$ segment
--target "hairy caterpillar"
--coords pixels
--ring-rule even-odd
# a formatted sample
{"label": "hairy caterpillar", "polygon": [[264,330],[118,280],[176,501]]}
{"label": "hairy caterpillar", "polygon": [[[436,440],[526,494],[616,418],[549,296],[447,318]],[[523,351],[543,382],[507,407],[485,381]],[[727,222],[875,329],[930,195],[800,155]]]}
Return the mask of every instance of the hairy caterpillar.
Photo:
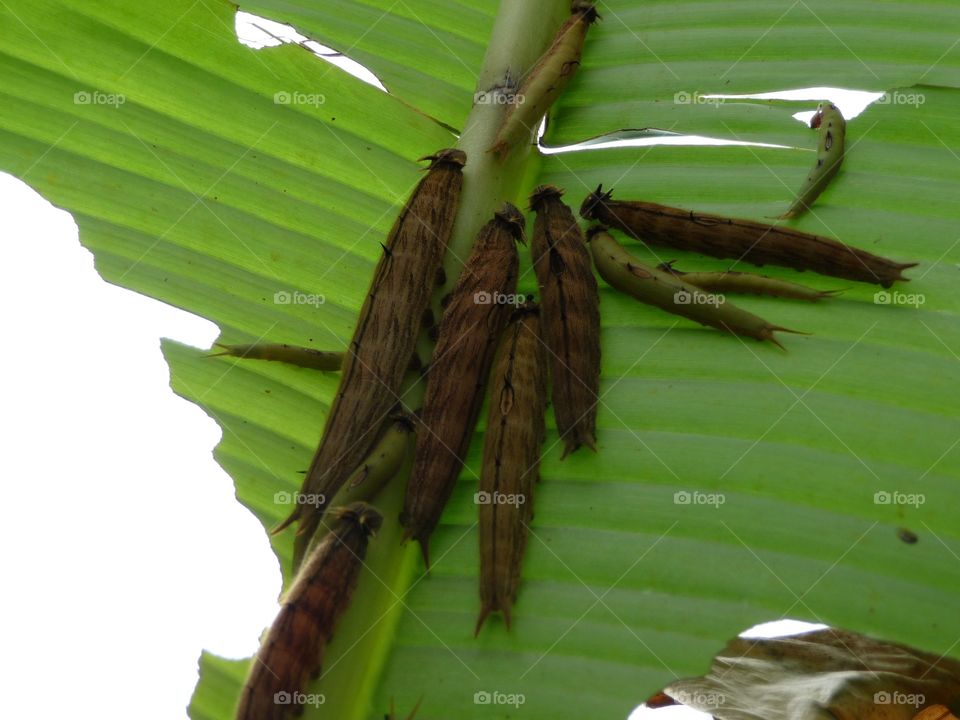
{"label": "hairy caterpillar", "polygon": [[319,676],[325,649],[337,622],[348,606],[362,567],[369,539],[381,528],[382,516],[375,508],[364,503],[353,503],[334,512],[336,523],[332,530],[312,549],[283,600],[280,612],[266,635],[255,658],[240,697],[235,720],[281,720],[304,709],[296,701],[310,680]]}
{"label": "hairy caterpillar", "polygon": [[564,191],[546,184],[535,189],[530,199],[530,206],[536,213],[532,245],[533,263],[540,288],[544,336],[552,357],[552,398],[558,431],[565,444],[564,457],[583,445],[596,449],[595,429],[600,375],[600,320],[598,287],[591,268],[590,255],[584,244],[584,237],[571,211],[560,198]]}
{"label": "hairy caterpillar", "polygon": [[519,262],[515,243],[523,240],[524,217],[512,204],[506,203],[480,231],[472,251],[451,293],[439,326],[438,340],[427,373],[427,382],[411,475],[407,487],[401,521],[405,528],[404,539],[415,538],[420,544],[425,564],[429,569],[429,538],[453,489],[467,452],[483,397],[483,390],[498,338],[512,310],[505,300],[515,295]]}
{"label": "hairy caterpillar", "polygon": [[657,269],[681,279],[685,282],[706,291],[720,293],[745,293],[804,300],[812,302],[839,294],[840,290],[821,291],[793,282],[758,274],[734,271],[698,272],[682,272],[673,267],[673,262],[667,262],[659,265]]}
{"label": "hairy caterpillar", "polygon": [[342,366],[344,354],[340,352],[324,351],[308,348],[276,343],[236,344],[232,345],[215,343],[223,352],[209,354],[208,357],[228,356],[249,359],[276,361],[316,370],[338,372]]}
{"label": "hairy caterpillar", "polygon": [[704,302],[697,302],[698,296],[704,295],[701,289],[672,275],[645,265],[625,250],[601,225],[588,230],[588,240],[595,265],[602,278],[614,288],[646,303],[706,325],[735,334],[770,341],[782,348],[773,331],[796,332],[770,323],[729,303],[721,302],[719,296],[704,296]]}
{"label": "hairy caterpillar", "polygon": [[530,521],[532,517],[533,489],[539,474],[540,448],[544,438],[547,384],[547,360],[545,347],[540,338],[539,308],[533,303],[528,303],[515,311],[499,345],[490,378],[491,392],[478,497],[479,504],[480,584],[481,609],[474,632],[478,634],[487,616],[494,611],[501,611],[508,629],[511,622],[511,609],[516,597]]}
{"label": "hairy caterpillar", "polygon": [[898,263],[825,237],[817,236],[778,226],[699,213],[642,201],[611,201],[611,191],[604,193],[599,186],[597,191],[586,198],[580,209],[581,217],[621,230],[637,239],[720,258],[732,258],[761,266],[767,264],[789,267],[798,270],[812,270],[821,274],[888,287],[898,280],[907,280],[902,275],[903,270],[914,267],[917,263]]}
{"label": "hairy caterpillar", "polygon": [[514,96],[518,100],[509,104],[490,151],[496,153],[503,159],[517,144],[530,139],[539,126],[542,119],[559,96],[579,66],[584,43],[589,26],[600,17],[593,3],[586,0],[573,0],[571,7],[571,15],[558,31],[549,48],[521,83]]}
{"label": "hairy caterpillar", "polygon": [[[463,151],[447,148],[427,158],[431,163],[428,173],[420,182],[396,220],[385,245],[344,362],[340,385],[329,412],[321,440],[304,480],[301,496],[320,496],[332,498],[371,449],[383,422],[396,403],[403,379],[413,355],[424,312],[428,307],[457,212],[466,156]],[[324,505],[300,504],[278,530],[295,521],[300,523],[294,547],[294,567],[299,566],[306,545],[318,526],[324,510]]]}
{"label": "hairy caterpillar", "polygon": [[819,130],[817,157],[816,164],[806,179],[797,198],[787,211],[780,218],[796,218],[810,208],[839,170],[844,157],[845,134],[846,122],[838,108],[830,102],[819,104],[817,111],[811,121],[811,128]]}

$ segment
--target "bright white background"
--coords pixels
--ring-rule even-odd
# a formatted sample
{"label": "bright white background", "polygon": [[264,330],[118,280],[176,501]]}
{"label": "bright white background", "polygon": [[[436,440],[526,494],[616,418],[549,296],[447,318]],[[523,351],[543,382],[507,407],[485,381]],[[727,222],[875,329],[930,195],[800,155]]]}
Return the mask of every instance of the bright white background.
{"label": "bright white background", "polygon": [[[232,658],[254,653],[260,633],[274,618],[280,571],[259,522],[233,499],[232,481],[215,463],[210,452],[221,436],[219,428],[200,409],[173,395],[158,339],[165,336],[206,349],[216,337],[216,328],[205,320],[103,282],[93,269],[92,255],[80,247],[74,221],[13,177],[0,174],[0,232],[3,260],[0,270],[0,307],[4,309],[0,356],[4,448],[0,456],[3,520],[0,524],[3,587],[0,615],[5,622],[0,657],[0,717],[182,718],[196,681],[196,663],[202,648]],[[698,714],[668,708],[657,715],[661,720]],[[848,117],[863,107],[859,97],[843,110]]]}
{"label": "bright white background", "polygon": [[94,271],[91,253],[81,248],[72,218],[8,175],[0,174],[0,231],[3,259],[0,269],[0,305],[3,309],[0,357],[4,449],[0,456],[3,517],[0,526],[3,631],[0,642],[0,718],[58,717],[182,719],[196,680],[196,664],[202,647],[234,658],[252,654],[262,629],[272,621],[280,585],[279,566],[256,519],[234,500],[232,482],[214,461],[210,452],[221,436],[218,426],[199,409],[172,393],[159,342],[161,335],[206,348],[216,336],[215,325],[150,299],[104,283]]}

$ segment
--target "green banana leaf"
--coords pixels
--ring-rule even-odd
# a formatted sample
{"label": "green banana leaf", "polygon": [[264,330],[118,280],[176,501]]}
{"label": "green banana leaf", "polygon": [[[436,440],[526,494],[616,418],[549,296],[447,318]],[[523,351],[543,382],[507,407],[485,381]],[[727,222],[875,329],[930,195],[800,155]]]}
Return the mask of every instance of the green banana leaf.
{"label": "green banana leaf", "polygon": [[[844,294],[816,305],[752,297],[736,302],[777,324],[812,334],[784,337],[787,351],[723,335],[638,304],[601,284],[604,356],[598,454],[583,450],[561,461],[551,415],[523,584],[510,633],[495,618],[473,639],[478,599],[475,491],[479,437],[433,541],[434,568],[425,578],[415,548],[398,545],[399,482],[377,500],[389,522],[371,545],[368,570],[331,646],[319,689],[326,701],[305,717],[377,718],[395,701],[401,717],[423,697],[419,718],[624,717],[650,693],[677,678],[702,674],[725,640],[753,623],[784,617],[820,621],[960,658],[960,620],[952,609],[960,578],[960,533],[957,523],[960,430],[955,399],[960,372],[957,277],[960,260],[960,89],[960,7],[951,2],[724,0],[680,2],[600,2],[602,21],[591,30],[580,70],[551,117],[544,142],[553,147],[627,129],[651,129],[789,146],[619,148],[547,155],[523,152],[503,171],[472,150],[456,254],[500,198],[522,203],[532,186],[546,181],[564,187],[573,207],[601,183],[616,195],[760,220],[783,212],[812,164],[816,137],[791,115],[814,104],[728,100],[714,105],[690,98],[829,85],[889,92],[849,125],[845,166],[809,215],[794,224],[902,261],[918,261],[909,282],[884,292],[809,275],[799,280]],[[419,174],[416,159],[441,147],[485,137],[494,109],[471,108],[474,92],[498,79],[495,70],[529,68],[567,12],[566,0],[438,2],[262,0],[241,8],[283,22],[363,63],[391,92],[382,93],[293,45],[254,51],[236,42],[233,4],[212,0],[140,4],[119,0],[5,0],[0,6],[0,165],[72,213],[104,279],[216,321],[224,342],[276,341],[334,349],[348,342],[384,237]],[[338,377],[294,368],[205,358],[202,351],[166,342],[174,391],[200,405],[225,431],[215,456],[236,482],[237,496],[269,529],[290,511],[276,494],[295,492],[317,442]],[[230,718],[248,664],[205,655],[190,712],[193,720]],[[724,262],[642,247],[621,237],[639,256],[688,268],[727,268]],[[290,568],[290,533],[269,537],[284,568]],[[526,257],[521,290],[537,290]],[[903,526],[920,538],[909,546],[896,533]],[[768,267],[767,274],[796,279],[797,274]]]}

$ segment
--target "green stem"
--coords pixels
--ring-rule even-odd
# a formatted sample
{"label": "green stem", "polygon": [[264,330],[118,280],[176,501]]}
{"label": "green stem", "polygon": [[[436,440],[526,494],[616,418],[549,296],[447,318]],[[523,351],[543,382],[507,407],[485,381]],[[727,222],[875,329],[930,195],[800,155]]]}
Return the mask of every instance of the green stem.
{"label": "green stem", "polygon": [[[400,546],[401,529],[398,520],[410,467],[410,462],[376,499],[376,505],[384,514],[385,522],[379,535],[371,541],[366,562],[368,570],[362,575],[349,610],[342,619],[327,652],[323,679],[311,690],[325,695],[325,703],[315,709],[308,707],[303,718],[334,718],[341,720],[365,720],[371,717],[382,717],[387,707],[375,707],[377,690],[404,606],[401,598],[414,581],[419,552],[413,543]],[[523,206],[519,193],[525,190],[522,184],[540,158],[531,146],[517,150],[503,162],[487,150],[492,144],[505,109],[504,105],[474,105],[457,144],[468,156],[458,216],[444,265],[447,281],[434,297],[434,315],[440,317],[439,301],[455,281],[471,249],[477,232],[504,200]],[[502,84],[508,71],[516,79],[531,69],[569,13],[570,0],[502,0],[476,88],[483,91]],[[416,408],[422,400],[425,383],[417,379],[404,395],[406,406]],[[432,344],[424,335],[419,345],[420,358],[428,360],[432,352]],[[424,704],[429,706],[429,678],[424,678],[424,687],[415,689],[415,696],[424,695]]]}

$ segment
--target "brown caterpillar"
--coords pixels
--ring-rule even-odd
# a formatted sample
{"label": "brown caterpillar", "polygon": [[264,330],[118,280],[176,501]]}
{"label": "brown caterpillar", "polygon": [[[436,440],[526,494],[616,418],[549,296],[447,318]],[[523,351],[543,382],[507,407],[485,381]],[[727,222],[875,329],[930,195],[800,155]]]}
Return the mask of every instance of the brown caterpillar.
{"label": "brown caterpillar", "polygon": [[506,203],[479,232],[470,256],[453,289],[440,323],[438,339],[427,374],[427,382],[411,475],[408,482],[401,522],[406,527],[404,539],[414,538],[420,543],[425,563],[429,569],[429,538],[454,487],[470,442],[483,397],[483,390],[498,338],[512,311],[506,301],[515,294],[519,262],[515,243],[523,240],[524,217],[512,204]]}
{"label": "brown caterpillar", "polygon": [[811,128],[819,130],[817,161],[813,169],[808,176],[797,198],[786,213],[780,217],[785,219],[798,217],[810,208],[840,169],[844,156],[846,122],[842,114],[836,106],[831,103],[820,103],[816,113],[811,121]]}
{"label": "brown caterpillar", "polygon": [[734,271],[698,272],[683,272],[675,269],[672,261],[658,265],[657,270],[670,274],[688,283],[708,292],[723,293],[744,293],[803,300],[815,302],[821,299],[833,296],[843,291],[838,290],[822,291],[789,281],[758,274]]}
{"label": "brown caterpillar", "polygon": [[215,343],[223,352],[211,353],[208,357],[228,356],[249,359],[276,361],[316,370],[336,372],[340,371],[343,361],[344,353],[327,351],[276,343],[236,344],[232,345]]}
{"label": "brown caterpillar", "polygon": [[533,488],[539,477],[540,448],[544,439],[547,384],[547,359],[545,346],[540,338],[539,308],[533,303],[527,303],[515,312],[498,348],[490,379],[491,391],[479,491],[476,498],[479,506],[480,582],[481,609],[474,632],[477,636],[488,614],[501,610],[508,630],[511,623],[511,610],[516,597],[533,505]]}
{"label": "brown caterpillar", "polygon": [[336,525],[309,554],[282,602],[281,610],[267,634],[255,658],[240,697],[235,720],[282,720],[303,710],[303,692],[311,678],[318,677],[322,667],[323,655],[337,622],[347,608],[363,563],[369,539],[378,531],[382,523],[382,516],[375,508],[364,503],[354,503],[335,512]]}
{"label": "brown caterpillar", "polygon": [[645,265],[629,253],[601,225],[588,230],[588,240],[595,265],[602,278],[615,289],[630,295],[643,302],[706,325],[735,334],[770,341],[782,348],[773,331],[796,332],[769,323],[763,319],[722,300],[722,296],[706,295],[701,289],[674,276]]}
{"label": "brown caterpillar", "polygon": [[[275,343],[263,343],[232,345],[214,343],[224,351],[210,354],[205,357],[217,357],[224,356],[258,360],[275,361],[300,367],[322,371],[337,372],[341,370],[345,353],[333,351],[323,351],[311,348]],[[409,369],[413,371],[422,369],[420,359],[414,352],[410,360]]]}
{"label": "brown caterpillar", "polygon": [[721,258],[741,260],[760,266],[770,264],[801,270],[812,270],[820,274],[889,287],[897,280],[907,280],[901,273],[917,263],[898,263],[825,237],[813,235],[778,226],[693,212],[642,201],[612,201],[610,191],[603,193],[602,186],[584,200],[580,210],[582,217],[623,231],[636,239]]}
{"label": "brown caterpillar", "polygon": [[585,0],[573,0],[571,7],[571,15],[558,31],[550,46],[534,67],[526,76],[513,96],[517,100],[510,103],[489,152],[495,152],[502,159],[519,143],[530,139],[539,126],[542,119],[562,92],[579,65],[586,35],[590,25],[600,17],[593,3]]}
{"label": "brown caterpillar", "polygon": [[[447,148],[427,158],[431,161],[429,172],[418,185],[391,229],[344,362],[340,385],[329,412],[321,441],[305,477],[300,497],[317,496],[332,498],[354,470],[369,453],[383,422],[397,402],[402,382],[414,352],[424,313],[428,306],[457,212],[466,156],[463,151]],[[291,516],[278,527],[277,532],[296,520],[300,526],[294,547],[294,567],[299,566],[305,548],[322,518],[324,505],[299,504]]]}
{"label": "brown caterpillar", "polygon": [[561,199],[563,191],[546,184],[535,189],[530,199],[530,206],[536,213],[532,246],[533,262],[540,289],[544,337],[552,356],[552,398],[558,431],[565,444],[563,457],[584,445],[596,451],[595,429],[600,375],[600,320],[598,287],[591,268],[590,255],[585,246],[583,234],[570,210]]}

